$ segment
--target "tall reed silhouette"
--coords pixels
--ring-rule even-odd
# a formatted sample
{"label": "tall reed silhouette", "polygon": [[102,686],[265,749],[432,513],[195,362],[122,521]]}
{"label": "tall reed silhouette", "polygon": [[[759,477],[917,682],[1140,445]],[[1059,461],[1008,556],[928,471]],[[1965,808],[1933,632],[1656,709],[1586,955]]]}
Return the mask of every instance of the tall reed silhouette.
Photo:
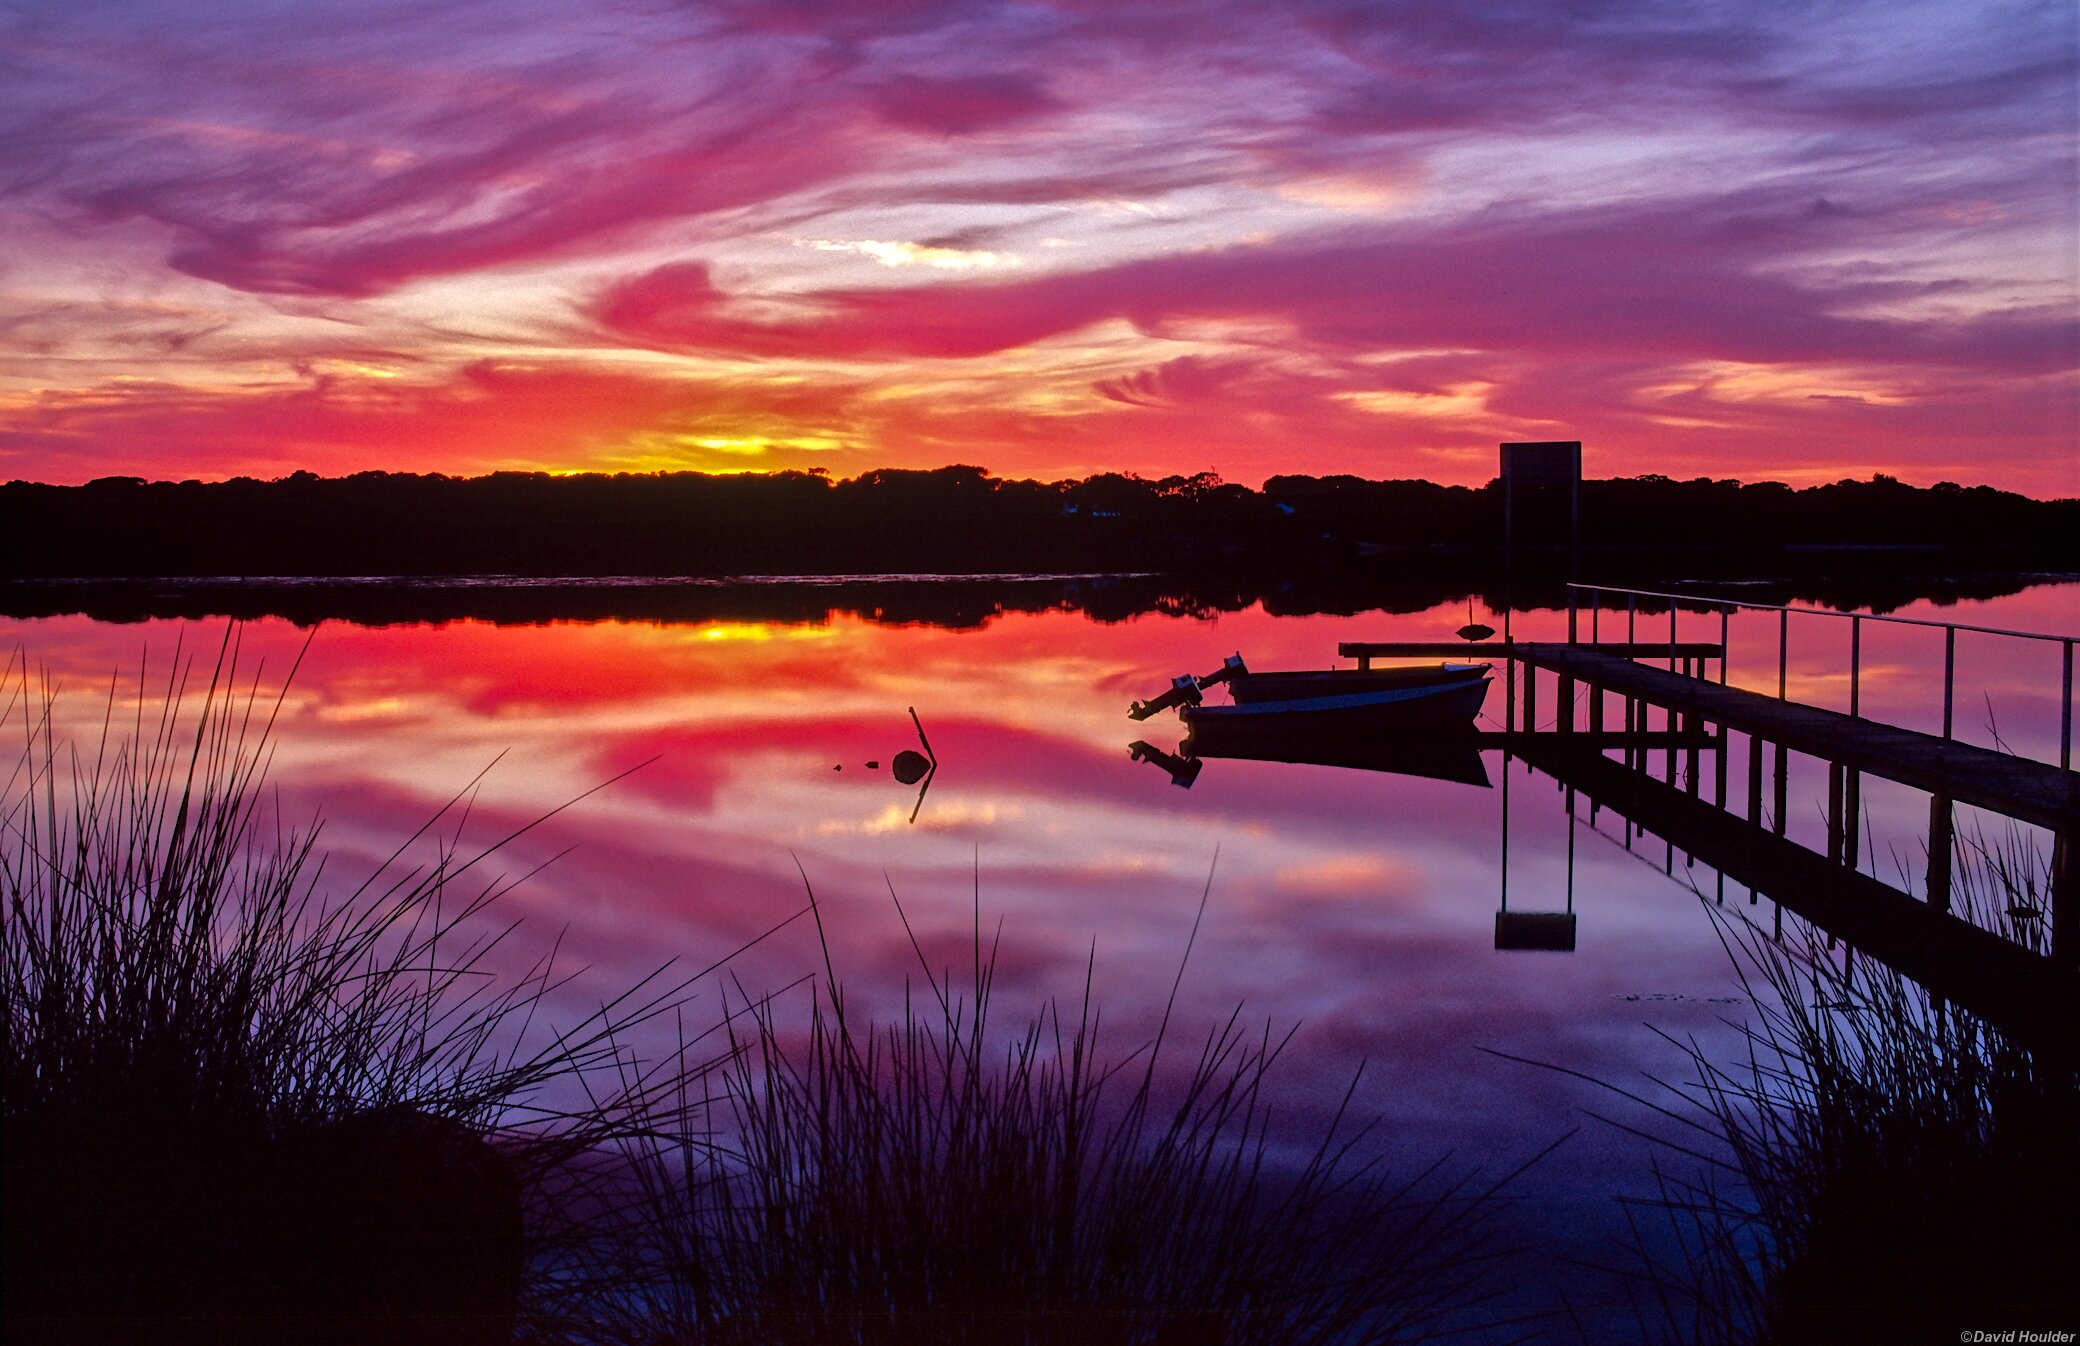
{"label": "tall reed silhouette", "polygon": [[205,675],[177,652],[162,682],[110,683],[96,743],[68,743],[58,729],[56,692],[17,655],[6,668],[0,723],[18,743],[0,806],[0,1027],[4,1031],[5,1309],[9,1340],[505,1341],[564,1223],[540,1202],[575,1157],[643,1121],[650,1079],[630,1066],[621,1042],[639,1022],[678,1001],[687,982],[659,972],[572,1027],[536,1032],[533,1016],[561,981],[549,959],[497,976],[490,957],[511,929],[488,920],[505,883],[480,875],[494,845],[465,854],[435,830],[468,811],[460,795],[343,897],[324,894],[318,824],[294,828],[276,815],[264,784],[285,689],[267,694],[259,670],[243,681],[234,631]]}

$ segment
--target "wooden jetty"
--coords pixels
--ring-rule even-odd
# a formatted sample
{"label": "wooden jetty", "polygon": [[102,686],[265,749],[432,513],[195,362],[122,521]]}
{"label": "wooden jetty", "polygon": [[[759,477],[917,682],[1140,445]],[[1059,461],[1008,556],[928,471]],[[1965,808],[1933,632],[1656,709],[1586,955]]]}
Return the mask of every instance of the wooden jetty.
{"label": "wooden jetty", "polygon": [[[1760,791],[1759,765],[1765,744],[1775,747],[1780,821],[1785,751],[1798,752],[1830,764],[1828,874],[1839,882],[1853,874],[1859,777],[1870,774],[1931,795],[1929,905],[1939,912],[1948,907],[1953,806],[1961,802],[2046,829],[2053,837],[2051,885],[2051,960],[2068,968],[2080,966],[2080,896],[2074,892],[2076,855],[2080,855],[2080,774],[2056,766],[1635,662],[1658,658],[1692,670],[1718,659],[1723,677],[1725,648],[1718,642],[1677,642],[1500,642],[1482,645],[1446,642],[1345,642],[1338,653],[1367,665],[1375,658],[1467,657],[1477,652],[1508,661],[1510,675],[1505,730],[1529,747],[1537,719],[1539,673],[1551,674],[1558,682],[1556,734],[1584,733],[1583,749],[1593,753],[1604,747],[1603,716],[1606,693],[1621,698],[1626,729],[1645,729],[1644,706],[1663,707],[1672,728],[1718,727],[1750,736],[1750,818]],[[1573,703],[1577,683],[1590,689],[1586,732],[1576,730]],[[1724,803],[1722,753],[1719,803]]]}
{"label": "wooden jetty", "polygon": [[1725,727],[1829,762],[2038,825],[2063,837],[2080,824],[2080,774],[2045,763],[1651,667],[1587,647],[1555,643],[1521,643],[1511,647],[1512,656],[1525,665],[1622,696],[1675,710],[1688,718]]}
{"label": "wooden jetty", "polygon": [[1549,732],[1509,736],[1509,749],[1526,762],[1756,892],[1992,1023],[2019,1041],[2071,1060],[2080,1023],[2080,976],[2022,946],[1834,861],[1678,788],[1604,757],[1587,737]]}

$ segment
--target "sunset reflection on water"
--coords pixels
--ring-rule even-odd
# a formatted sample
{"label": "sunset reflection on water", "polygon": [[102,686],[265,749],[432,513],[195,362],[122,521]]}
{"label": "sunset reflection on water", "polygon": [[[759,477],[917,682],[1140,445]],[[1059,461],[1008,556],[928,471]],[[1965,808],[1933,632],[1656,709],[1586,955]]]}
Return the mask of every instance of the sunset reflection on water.
{"label": "sunset reflection on water", "polygon": [[[1581,932],[1573,955],[1496,951],[1504,791],[1445,781],[1288,764],[1209,760],[1189,791],[1126,754],[1131,739],[1176,745],[1174,716],[1132,724],[1126,705],[1240,650],[1256,668],[1329,667],[1339,640],[1448,639],[1468,610],[1453,602],[1419,614],[1273,618],[1257,608],[1208,620],[1149,615],[1107,625],[1068,611],[1006,614],[974,630],[882,625],[851,615],[815,623],[320,626],[286,692],[272,777],[290,819],[321,812],[337,883],[364,873],[485,769],[462,835],[481,845],[561,809],[497,854],[496,870],[529,876],[505,902],[525,923],[516,959],[560,939],[563,964],[588,968],[568,1003],[591,1003],[670,958],[701,966],[747,945],[816,899],[838,973],[862,1013],[893,1013],[919,968],[892,891],[935,970],[970,966],[977,923],[995,946],[1000,1016],[1080,996],[1088,964],[1108,1041],[1123,1051],[1147,1037],[1162,1014],[1203,893],[1208,902],[1178,997],[1190,1039],[1234,1009],[1296,1034],[1284,1063],[1281,1115],[1293,1124],[1328,1111],[1363,1064],[1357,1105],[1410,1161],[1447,1152],[1500,1171],[1582,1126],[1528,1181],[1545,1237],[1587,1247],[1616,1227],[1612,1195],[1645,1180],[1641,1147],[1583,1115],[1618,1105],[1591,1085],[1484,1053],[1481,1047],[1630,1084],[1681,1059],[1653,1030],[1726,1042],[1744,1010],[1727,958],[1687,881],[1714,895],[1712,876],[1644,840],[1628,853],[1615,822],[1578,826],[1569,876],[1569,815],[1552,780],[1510,768],[1508,878],[1511,909],[1561,909],[1571,893]],[[222,623],[57,618],[0,622],[0,637],[61,688],[60,716],[76,738],[97,733],[112,672],[126,713],[141,658],[159,686],[177,647],[204,679],[226,630]],[[2038,745],[2057,727],[2056,679],[1974,650],[1959,671],[1973,689],[1971,729],[1991,705],[2005,738]],[[822,969],[814,927],[799,919],[729,963],[734,983],[754,995]],[[2043,630],[2071,629],[2077,585],[1909,614]],[[240,667],[278,687],[309,633],[277,620],[238,627]],[[1878,702],[1940,668],[1941,644],[1898,639],[1869,664]],[[1735,624],[1735,683],[1774,682],[1774,629]],[[922,804],[890,771],[895,753],[919,746],[912,707],[940,764]],[[1896,849],[1915,842],[1915,808],[1875,792],[1871,828]],[[1818,639],[1793,653],[1797,688],[1825,686],[1838,654]],[[1518,614],[1517,635],[1559,635],[1563,613]],[[1499,675],[1483,715],[1496,728],[1503,698]],[[1800,827],[1819,803],[1795,798]]]}

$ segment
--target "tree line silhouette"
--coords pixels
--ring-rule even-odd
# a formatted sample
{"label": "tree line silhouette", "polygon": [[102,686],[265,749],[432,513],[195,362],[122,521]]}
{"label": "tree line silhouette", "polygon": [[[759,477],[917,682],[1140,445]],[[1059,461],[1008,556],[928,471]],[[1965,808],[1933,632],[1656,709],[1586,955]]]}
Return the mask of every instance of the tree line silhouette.
{"label": "tree line silhouette", "polygon": [[[518,626],[557,622],[637,622],[664,625],[728,622],[816,626],[847,618],[877,625],[978,629],[1009,615],[1067,611],[1104,625],[1154,615],[1200,620],[1257,606],[1273,617],[1418,613],[1477,600],[1488,611],[1566,608],[1565,570],[1507,576],[1497,556],[1416,552],[1281,575],[1195,577],[1149,574],[1071,576],[800,579],[764,582],[657,580],[606,582],[583,578],[513,581],[419,577],[408,581],[346,578],[56,579],[0,583],[0,616],[29,619],[79,614],[114,624],[161,619],[283,619],[305,627],[332,620],[368,626],[441,624],[460,620]],[[1792,554],[1773,577],[1759,583],[1744,565],[1685,570],[1686,582],[1738,579],[1734,596],[1753,602],[1806,604],[1884,613],[1923,599],[1941,605],[2020,592],[2044,577],[2015,571],[1994,573],[1903,567],[1896,552],[1814,553]],[[1664,582],[1650,552],[1635,566],[1600,566],[1592,577],[1599,583],[1649,585]],[[1664,601],[1643,598],[1640,614],[1666,613]],[[1605,605],[1624,612],[1624,596],[1606,595]]]}
{"label": "tree line silhouette", "polygon": [[[494,473],[473,478],[372,471],[331,479],[300,471],[275,481],[159,482],[112,476],[72,488],[17,481],[0,486],[0,564],[8,577],[525,575],[529,576],[688,576],[1145,571],[1161,573],[1257,572],[1343,565],[1385,552],[1490,552],[1502,542],[1503,498],[1498,481],[1476,488],[1350,476],[1275,475],[1257,491],[1209,473],[1153,478],[1114,473],[1054,482],[998,478],[979,466],[957,465],[931,470],[879,469],[841,480],[820,471],[738,475]],[[2080,500],[2041,501],[1985,487],[1913,487],[1887,476],[1815,487],[1646,476],[1581,483],[1582,544],[1593,549],[1765,552],[1785,548],[1924,548],[1997,554],[2021,565],[2071,564],[2080,554]]]}

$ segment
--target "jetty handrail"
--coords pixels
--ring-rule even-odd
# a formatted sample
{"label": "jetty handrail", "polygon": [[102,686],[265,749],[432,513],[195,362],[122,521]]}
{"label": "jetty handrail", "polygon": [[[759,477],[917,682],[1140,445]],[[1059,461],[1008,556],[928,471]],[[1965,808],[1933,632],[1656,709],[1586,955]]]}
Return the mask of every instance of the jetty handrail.
{"label": "jetty handrail", "polygon": [[1670,668],[1675,667],[1677,605],[1683,603],[1720,614],[1720,683],[1727,679],[1728,617],[1735,608],[1779,613],[1778,698],[1787,698],[1789,618],[1793,613],[1849,620],[1851,633],[1850,716],[1860,717],[1861,624],[1868,621],[1939,629],[1945,633],[1942,738],[1954,738],[1954,687],[1957,632],[2049,642],[2063,647],[2059,765],[2062,770],[2071,770],[2073,727],[2075,646],[2080,636],[2014,630],[1950,622],[1859,613],[1600,584],[1568,582],[1568,644],[1578,644],[1577,594],[1589,593],[1593,626],[1602,606],[1595,600],[1603,594],[1628,596],[1628,640],[1636,623],[1637,600],[1642,597],[1669,600]]}
{"label": "jetty handrail", "polygon": [[1567,589],[1675,600],[1710,609],[1732,607],[1785,612],[1854,620],[1910,625],[2069,644],[2080,642],[2080,636],[2014,630],[1931,620],[1845,612],[1793,605],[1772,604],[1713,596],[1646,590],[1611,585],[1569,582]]}

